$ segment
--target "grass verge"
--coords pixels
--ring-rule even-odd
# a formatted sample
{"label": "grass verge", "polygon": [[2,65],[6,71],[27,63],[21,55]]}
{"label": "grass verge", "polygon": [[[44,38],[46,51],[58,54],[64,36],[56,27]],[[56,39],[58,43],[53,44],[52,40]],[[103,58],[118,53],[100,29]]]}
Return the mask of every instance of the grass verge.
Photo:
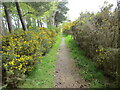
{"label": "grass verge", "polygon": [[19,88],[54,88],[55,81],[54,79],[55,69],[56,55],[59,48],[59,46],[61,42],[62,37],[59,35],[57,36],[57,40],[56,42],[51,49],[42,59],[43,62],[39,64],[30,72],[28,77],[27,77],[23,83],[23,84],[20,85]]}
{"label": "grass verge", "polygon": [[65,41],[67,45],[70,49],[71,51],[71,55],[76,61],[77,66],[80,68],[80,73],[84,78],[86,80],[90,82],[90,88],[104,88],[106,86],[105,83],[106,82],[104,76],[100,71],[96,69],[95,64],[95,63],[91,61],[91,60],[86,57],[85,56],[83,50],[80,49],[80,46],[77,45],[73,39],[72,36],[69,35],[65,37],[67,39]]}

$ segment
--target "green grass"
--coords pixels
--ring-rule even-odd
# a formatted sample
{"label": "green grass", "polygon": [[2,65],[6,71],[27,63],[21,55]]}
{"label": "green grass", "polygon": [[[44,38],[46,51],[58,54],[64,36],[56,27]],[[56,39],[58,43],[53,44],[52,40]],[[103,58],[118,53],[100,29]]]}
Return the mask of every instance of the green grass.
{"label": "green grass", "polygon": [[34,70],[32,70],[29,74],[29,75],[24,82],[24,83],[19,86],[19,88],[54,88],[55,80],[54,76],[55,74],[55,65],[57,52],[59,48],[59,46],[61,42],[61,37],[62,36],[58,35],[56,43],[55,43],[51,49],[42,59],[42,63],[38,64]]}
{"label": "green grass", "polygon": [[90,88],[101,88],[105,87],[105,81],[106,83],[104,76],[100,71],[96,69],[95,64],[96,63],[94,63],[89,59],[86,57],[85,58],[84,51],[79,48],[81,47],[77,45],[73,39],[72,36],[69,35],[65,37],[67,39],[65,41],[68,47],[69,47],[71,51],[71,55],[74,59],[75,58],[77,66],[80,68],[80,73],[84,78],[84,79],[89,81],[90,83]]}

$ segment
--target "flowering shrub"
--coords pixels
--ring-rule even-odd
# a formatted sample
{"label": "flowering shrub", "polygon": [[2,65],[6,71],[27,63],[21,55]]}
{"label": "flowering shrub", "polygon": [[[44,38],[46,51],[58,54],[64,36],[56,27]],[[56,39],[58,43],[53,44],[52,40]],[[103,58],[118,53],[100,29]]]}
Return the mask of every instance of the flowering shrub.
{"label": "flowering shrub", "polygon": [[[106,5],[102,7],[100,12],[94,13],[86,12],[82,12],[79,17],[75,22],[73,26],[72,27],[68,27],[73,24],[72,23],[67,26],[64,28],[63,29],[65,30],[64,33],[68,31],[73,33],[72,34],[72,35],[77,44],[79,44],[81,48],[85,51],[85,55],[90,58],[91,58],[91,60],[97,63],[97,67],[101,69],[107,74],[111,76],[115,76],[114,73],[116,73],[116,56],[118,51],[117,48],[118,29],[117,22],[117,7],[116,10],[113,12],[111,12],[110,8],[111,10],[112,5],[110,4],[111,5]],[[68,29],[70,30],[67,30]]]}
{"label": "flowering shrub", "polygon": [[[39,36],[42,38],[41,45],[43,46],[42,51],[43,52],[48,52],[48,51],[52,45],[55,41],[55,38],[53,38],[57,35],[55,30],[50,30],[46,28],[41,28],[40,26],[39,30],[40,29],[42,35]],[[46,44],[46,42],[47,42],[47,43]]]}
{"label": "flowering shrub", "polygon": [[102,47],[99,47],[96,51],[98,54],[98,58],[97,62],[100,62],[97,64],[104,64],[101,62],[105,62],[106,59],[110,59],[110,57],[107,57],[111,54],[110,51]]}
{"label": "flowering shrub", "polygon": [[15,88],[19,80],[21,80],[25,75],[26,74],[34,68],[37,63],[41,63],[42,62],[41,58],[43,53],[45,53],[49,51],[49,50],[52,46],[55,41],[55,38],[57,34],[55,31],[56,30],[51,30],[44,28],[37,28],[39,29],[28,31],[26,31],[18,30],[11,34],[4,36],[2,40],[2,45],[3,53],[2,57],[3,69],[3,83],[6,84],[10,85]]}
{"label": "flowering shrub", "polygon": [[67,23],[63,25],[63,33],[66,34],[71,34],[72,33],[70,29],[71,29],[71,27],[75,25],[75,21],[71,23]]}

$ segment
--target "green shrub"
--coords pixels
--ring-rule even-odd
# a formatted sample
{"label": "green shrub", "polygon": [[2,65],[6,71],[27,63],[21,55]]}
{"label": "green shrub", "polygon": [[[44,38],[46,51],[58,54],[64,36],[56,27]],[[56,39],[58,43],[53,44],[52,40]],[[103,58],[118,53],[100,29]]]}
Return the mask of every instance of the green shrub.
{"label": "green shrub", "polygon": [[3,69],[3,84],[8,84],[8,86],[15,87],[17,87],[17,83],[25,77],[26,74],[32,70],[37,63],[41,63],[42,61],[42,54],[48,52],[50,48],[51,48],[55,41],[55,38],[57,34],[55,31],[56,30],[51,30],[44,28],[37,28],[39,29],[28,31],[18,30],[11,34],[9,34],[3,37],[2,42],[3,53],[2,57]]}
{"label": "green shrub", "polygon": [[[85,55],[90,58],[93,62],[97,63],[98,68],[99,68],[105,72],[105,73],[115,77],[116,70],[116,66],[117,64],[115,63],[116,61],[117,46],[118,29],[117,22],[117,7],[116,10],[114,12],[110,12],[112,11],[110,10],[112,6],[111,4],[105,4],[101,9],[101,11],[96,13],[96,14],[88,12],[81,13],[79,18],[74,22],[73,22],[64,28],[62,29],[66,30],[63,32],[67,34],[72,34],[73,37],[77,44],[79,44],[81,48],[85,51]],[[71,32],[73,33],[68,33],[68,31]],[[71,27],[69,26],[72,25]]]}

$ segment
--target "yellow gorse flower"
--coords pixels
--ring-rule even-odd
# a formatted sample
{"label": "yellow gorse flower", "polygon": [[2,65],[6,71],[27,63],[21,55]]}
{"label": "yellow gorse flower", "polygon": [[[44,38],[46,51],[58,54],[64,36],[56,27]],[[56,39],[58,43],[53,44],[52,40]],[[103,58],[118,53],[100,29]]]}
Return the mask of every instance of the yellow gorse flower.
{"label": "yellow gorse flower", "polygon": [[11,65],[15,65],[15,61],[13,60],[10,62],[8,63]]}
{"label": "yellow gorse flower", "polygon": [[21,70],[22,66],[21,62],[20,65],[18,67],[19,70]]}
{"label": "yellow gorse flower", "polygon": [[[48,50],[49,50],[51,46],[52,46],[56,39],[57,34],[55,30],[50,30],[45,28],[41,28],[40,26],[39,30],[23,31],[21,29],[20,33],[19,31],[15,31],[13,34],[6,36],[3,37],[3,45],[5,46],[2,46],[3,50],[3,58],[4,56],[3,60],[6,62],[4,64],[3,62],[4,70],[5,68],[8,74],[9,72],[11,76],[13,73],[15,77],[19,77],[12,72],[16,71],[14,70],[19,71],[18,74],[23,74],[27,71],[31,71],[34,67],[34,66],[37,62],[39,59],[39,63],[42,62],[42,54]],[[7,76],[8,78],[10,77],[8,76]]]}

